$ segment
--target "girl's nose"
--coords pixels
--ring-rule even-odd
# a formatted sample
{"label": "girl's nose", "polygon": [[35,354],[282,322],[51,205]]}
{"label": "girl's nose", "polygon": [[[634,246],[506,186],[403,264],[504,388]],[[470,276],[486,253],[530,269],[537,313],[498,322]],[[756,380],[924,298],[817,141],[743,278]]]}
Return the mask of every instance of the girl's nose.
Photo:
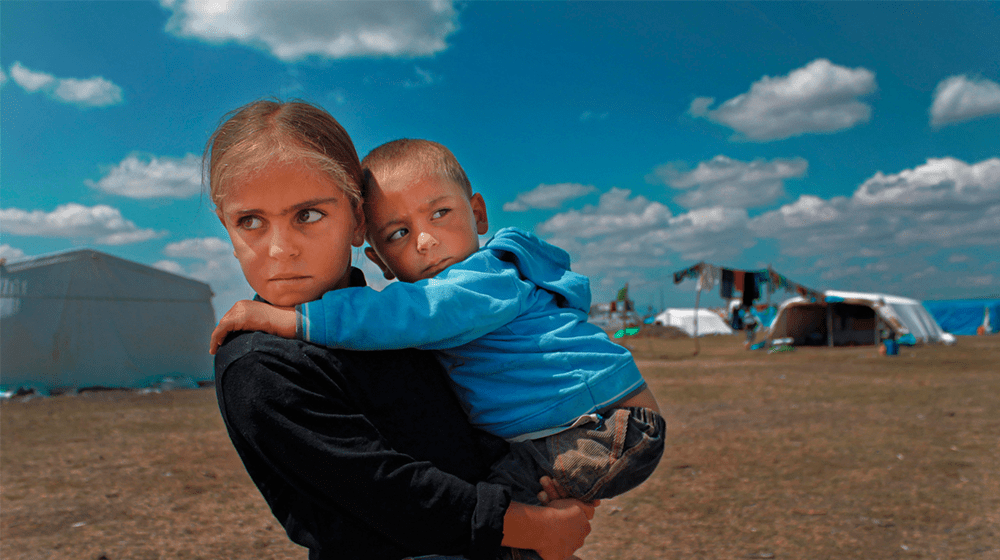
{"label": "girl's nose", "polygon": [[430,234],[426,232],[421,232],[417,238],[417,250],[421,252],[425,251],[438,245],[438,242],[435,237]]}
{"label": "girl's nose", "polygon": [[269,248],[269,256],[272,258],[292,258],[298,256],[300,250],[297,244],[293,241],[288,233],[280,231],[278,227],[274,229],[270,239]]}

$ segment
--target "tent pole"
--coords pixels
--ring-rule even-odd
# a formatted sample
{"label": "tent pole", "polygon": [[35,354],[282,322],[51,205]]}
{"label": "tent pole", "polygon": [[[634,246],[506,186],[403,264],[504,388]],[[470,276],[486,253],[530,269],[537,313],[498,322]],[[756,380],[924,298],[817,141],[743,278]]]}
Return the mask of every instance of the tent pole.
{"label": "tent pole", "polygon": [[828,347],[834,347],[833,334],[833,323],[832,304],[827,302],[826,308],[828,336]]}
{"label": "tent pole", "polygon": [[698,288],[696,292],[695,308],[694,315],[694,343],[695,349],[693,355],[697,356],[700,350],[699,346],[698,333],[698,313],[701,290],[701,283],[699,282]]}

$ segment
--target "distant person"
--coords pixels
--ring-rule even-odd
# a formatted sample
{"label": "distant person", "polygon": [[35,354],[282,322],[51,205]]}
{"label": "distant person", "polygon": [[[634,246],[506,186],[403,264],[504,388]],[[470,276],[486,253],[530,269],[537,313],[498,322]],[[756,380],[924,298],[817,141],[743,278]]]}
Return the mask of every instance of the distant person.
{"label": "distant person", "polygon": [[655,400],[628,350],[610,340],[604,331],[586,321],[591,299],[588,279],[569,270],[570,258],[564,251],[514,227],[501,230],[480,250],[478,236],[489,230],[483,196],[474,194],[461,166],[444,146],[429,141],[402,139],[377,147],[362,162],[368,172],[364,206],[367,223],[368,257],[380,267],[388,279],[401,279],[380,292],[367,288],[345,288],[287,310],[256,302],[240,302],[223,317],[212,338],[218,342],[227,331],[254,329],[335,347],[361,350],[416,348],[436,349],[473,424],[512,442],[510,454],[494,468],[493,480],[512,486],[515,499],[531,502],[539,490],[538,476],[551,475],[573,497],[586,501],[614,496],[636,487],[651,475],[663,454],[665,424]]}
{"label": "distant person", "polygon": [[[337,559],[398,560],[419,555],[448,554],[474,560],[495,560],[503,546],[537,550],[544,559],[565,559],[583,544],[594,507],[577,500],[555,500],[547,508],[512,501],[507,486],[486,481],[490,466],[508,452],[506,441],[471,427],[433,353],[418,350],[344,351],[258,332],[240,332],[226,338],[216,352],[216,389],[220,410],[231,439],[250,476],[291,540],[309,549],[310,560]],[[245,275],[259,301],[289,307],[312,301],[324,294],[365,285],[362,273],[351,265],[351,250],[363,243],[365,219],[361,206],[362,169],[350,137],[327,112],[308,104],[258,101],[232,112],[212,136],[206,149],[212,198]]]}

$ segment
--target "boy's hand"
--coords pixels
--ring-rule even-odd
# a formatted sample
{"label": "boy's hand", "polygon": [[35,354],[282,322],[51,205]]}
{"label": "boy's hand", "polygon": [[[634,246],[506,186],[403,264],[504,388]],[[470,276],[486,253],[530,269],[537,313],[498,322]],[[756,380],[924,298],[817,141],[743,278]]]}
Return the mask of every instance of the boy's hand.
{"label": "boy's hand", "polygon": [[295,338],[296,332],[296,312],[294,307],[279,307],[261,302],[246,300],[241,300],[236,303],[222,318],[211,335],[210,354],[215,354],[229,332],[238,331],[261,331],[287,338]]}

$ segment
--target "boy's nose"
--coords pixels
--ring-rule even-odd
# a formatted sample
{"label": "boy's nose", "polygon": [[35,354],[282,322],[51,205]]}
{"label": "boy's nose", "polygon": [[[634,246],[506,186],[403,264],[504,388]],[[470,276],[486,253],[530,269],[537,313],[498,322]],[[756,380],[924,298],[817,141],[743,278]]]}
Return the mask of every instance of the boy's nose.
{"label": "boy's nose", "polygon": [[435,237],[426,232],[421,232],[417,238],[417,250],[422,252],[427,250],[438,245],[438,242]]}

